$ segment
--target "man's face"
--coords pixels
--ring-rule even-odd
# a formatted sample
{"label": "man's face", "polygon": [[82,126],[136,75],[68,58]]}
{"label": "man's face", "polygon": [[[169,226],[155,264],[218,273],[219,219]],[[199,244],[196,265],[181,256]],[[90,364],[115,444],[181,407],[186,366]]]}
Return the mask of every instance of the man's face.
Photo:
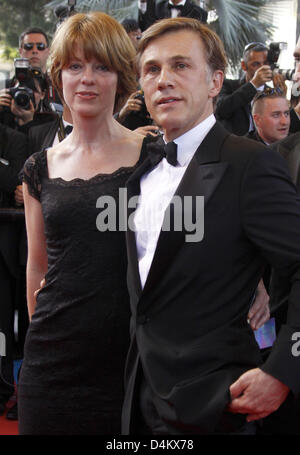
{"label": "man's face", "polygon": [[252,79],[255,73],[261,66],[266,65],[268,64],[267,60],[267,56],[268,52],[266,51],[250,51],[249,57],[247,62],[243,61],[242,62],[242,69],[245,71],[246,75],[246,80],[248,81]]}
{"label": "man's face", "polygon": [[289,105],[288,101],[284,98],[279,97],[277,98],[270,98],[266,97],[263,101],[263,106],[261,114],[254,114],[253,118],[257,127],[258,133],[266,143],[270,144],[284,138],[288,135],[289,131],[290,123],[290,116]]}
{"label": "man's face", "polygon": [[[26,34],[23,40],[22,46],[19,50],[20,56],[23,58],[28,58],[31,66],[33,66],[41,68],[43,72],[46,72],[46,65],[49,53],[49,48],[47,47],[47,43],[44,35],[37,33],[30,34]],[[42,50],[38,49],[40,42],[46,47]],[[27,46],[31,47],[31,49],[26,49]]]}
{"label": "man's face", "polygon": [[151,116],[164,132],[167,141],[172,140],[191,129],[213,113],[213,98],[220,92],[223,81],[223,71],[215,71],[212,75],[209,70],[206,61],[203,45],[197,34],[192,31],[182,30],[175,32],[171,32],[154,39],[147,47],[141,56],[141,84],[144,91],[146,105]]}

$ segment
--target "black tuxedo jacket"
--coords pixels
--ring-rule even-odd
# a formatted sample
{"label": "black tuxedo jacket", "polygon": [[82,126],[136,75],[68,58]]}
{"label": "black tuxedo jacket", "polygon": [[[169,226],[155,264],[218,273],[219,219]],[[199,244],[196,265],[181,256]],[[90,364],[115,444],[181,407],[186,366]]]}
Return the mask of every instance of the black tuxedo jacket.
{"label": "black tuxedo jacket", "polygon": [[59,126],[59,116],[52,121],[38,126],[30,128],[29,133],[29,151],[30,155],[52,146]]}
{"label": "black tuxedo jacket", "polygon": [[[168,0],[160,1],[156,2],[155,0],[147,0],[147,11],[143,14],[139,10],[139,24],[142,31],[146,30],[148,27],[158,20],[165,18],[171,17],[171,12],[168,6]],[[202,22],[206,24],[208,14],[205,10],[196,5],[189,0],[187,0],[183,8],[180,12],[179,16],[192,18],[197,19]]]}
{"label": "black tuxedo jacket", "polygon": [[[278,328],[286,322],[288,308],[289,288],[289,282],[287,277],[281,275],[280,271],[274,270],[272,276],[270,290],[270,303],[271,315],[275,316]],[[279,153],[285,159],[292,179],[297,188],[299,195],[300,193],[300,132],[298,132],[289,136],[282,140],[272,145],[272,149]]]}
{"label": "black tuxedo jacket", "polygon": [[286,161],[293,181],[297,187],[300,193],[300,132],[298,132],[289,136],[282,140],[277,142],[273,145],[273,149],[280,153],[284,157]]}
{"label": "black tuxedo jacket", "polygon": [[[300,328],[300,203],[282,157],[263,145],[242,137],[232,136],[217,122],[194,155],[175,194],[179,196],[204,195],[204,239],[198,243],[185,242],[186,231],[161,232],[147,280],[142,291],[139,275],[135,235],[130,229],[127,233],[128,263],[128,285],[131,302],[131,343],[126,366],[126,392],[123,411],[123,433],[128,434],[134,426],[134,407],[136,395],[137,374],[141,365],[147,381],[153,392],[155,406],[172,433],[213,433],[230,399],[229,387],[244,371],[258,366],[284,382],[297,394],[300,390],[300,360],[291,354],[291,335]],[[266,363],[262,364],[261,354],[253,333],[246,320],[249,308],[266,260],[292,278],[293,287],[288,318]],[[147,158],[128,181],[128,198],[140,193],[140,177],[152,167]]]}
{"label": "black tuxedo jacket", "polygon": [[217,102],[216,115],[217,118],[229,132],[241,136],[247,134],[249,130],[251,107],[251,103],[257,92],[254,86],[249,82],[247,82],[243,79],[229,80],[231,79],[225,79]]}
{"label": "black tuxedo jacket", "polygon": [[[18,175],[22,168],[27,157],[27,137],[23,134],[9,128],[0,123],[0,156],[9,162],[9,165],[0,164],[0,191],[3,197],[2,207],[14,207],[14,190],[20,183]],[[18,253],[19,244],[20,222],[6,220],[0,218],[0,253],[12,275],[16,277],[19,260]]]}

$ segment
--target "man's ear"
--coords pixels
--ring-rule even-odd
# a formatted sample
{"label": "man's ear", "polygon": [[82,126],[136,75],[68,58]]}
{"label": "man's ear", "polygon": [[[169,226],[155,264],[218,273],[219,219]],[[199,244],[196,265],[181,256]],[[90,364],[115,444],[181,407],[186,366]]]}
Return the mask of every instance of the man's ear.
{"label": "man's ear", "polygon": [[241,66],[242,70],[246,72],[247,70],[247,65],[243,59],[241,62]]}
{"label": "man's ear", "polygon": [[221,91],[224,79],[224,75],[223,71],[219,70],[216,70],[213,74],[211,80],[211,86],[209,90],[209,94],[211,98],[215,98],[220,92]]}
{"label": "man's ear", "polygon": [[256,113],[254,114],[252,114],[253,120],[255,124],[256,127],[259,128],[260,128],[261,124],[261,118],[260,114]]}

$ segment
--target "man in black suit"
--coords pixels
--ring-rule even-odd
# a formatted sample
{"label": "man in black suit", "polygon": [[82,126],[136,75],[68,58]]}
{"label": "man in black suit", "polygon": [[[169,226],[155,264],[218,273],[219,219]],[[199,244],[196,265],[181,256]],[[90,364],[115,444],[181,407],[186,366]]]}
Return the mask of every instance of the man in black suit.
{"label": "man in black suit", "polygon": [[181,16],[182,17],[188,17],[196,19],[206,24],[208,14],[206,11],[189,0],[165,0],[161,1],[149,0],[139,0],[139,24],[142,31],[146,30],[146,29],[156,21],[165,18]]}
{"label": "man in black suit", "polygon": [[[244,135],[255,130],[254,123],[251,112],[253,100],[258,93],[264,89],[266,83],[272,81],[276,87],[284,88],[284,83],[280,75],[273,76],[271,68],[268,63],[268,48],[262,43],[253,42],[248,44],[245,48],[241,65],[243,72],[241,79],[225,79],[217,102],[216,113],[217,118],[229,132],[238,135]],[[291,117],[291,121],[290,132],[292,133],[300,130],[300,121],[296,111],[293,108],[290,113]]]}
{"label": "man in black suit", "polygon": [[14,195],[14,191],[19,181],[18,174],[22,168],[27,156],[27,140],[26,136],[5,126],[0,123],[0,287],[1,291],[0,314],[0,332],[5,335],[6,345],[6,355],[2,358],[0,376],[0,415],[3,413],[6,403],[14,392],[13,381],[13,356],[14,334],[14,311],[16,303],[16,290],[20,277],[19,245],[22,226],[22,221],[19,222],[8,214],[5,215],[4,209],[11,207],[15,207]]}
{"label": "man in black suit", "polygon": [[[127,232],[128,254],[128,284],[131,301],[131,343],[125,372],[126,390],[122,420],[124,434],[135,433],[168,434],[250,433],[255,431],[255,421],[275,412],[286,399],[299,394],[300,360],[296,357],[292,339],[300,330],[300,204],[283,159],[263,145],[242,137],[231,135],[214,119],[213,100],[221,90],[226,63],[225,53],[221,41],[209,28],[192,19],[178,18],[157,22],[143,34],[138,55],[142,86],[148,110],[164,132],[165,149],[159,144],[149,145],[149,156],[127,182],[130,207],[139,194],[137,211],[130,213],[130,227]],[[264,362],[247,319],[249,309],[266,261],[290,277],[292,284],[288,317],[266,362]]]}

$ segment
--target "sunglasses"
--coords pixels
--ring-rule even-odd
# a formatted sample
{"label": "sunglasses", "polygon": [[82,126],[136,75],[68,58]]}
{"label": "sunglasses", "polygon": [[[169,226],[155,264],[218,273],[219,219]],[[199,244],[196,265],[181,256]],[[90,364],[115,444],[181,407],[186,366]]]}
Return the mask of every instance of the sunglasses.
{"label": "sunglasses", "polygon": [[259,93],[255,96],[254,101],[256,101],[264,97],[275,95],[284,96],[284,94],[282,90],[279,87],[275,88],[269,87],[265,87],[264,90]]}
{"label": "sunglasses", "polygon": [[260,42],[252,42],[248,44],[247,44],[244,49],[244,53],[250,49],[259,51],[268,50],[267,46],[264,44]]}
{"label": "sunglasses", "polygon": [[47,47],[48,46],[44,43],[40,42],[37,43],[24,43],[23,46],[24,50],[28,51],[32,50],[35,45],[36,45],[38,51],[44,51]]}

